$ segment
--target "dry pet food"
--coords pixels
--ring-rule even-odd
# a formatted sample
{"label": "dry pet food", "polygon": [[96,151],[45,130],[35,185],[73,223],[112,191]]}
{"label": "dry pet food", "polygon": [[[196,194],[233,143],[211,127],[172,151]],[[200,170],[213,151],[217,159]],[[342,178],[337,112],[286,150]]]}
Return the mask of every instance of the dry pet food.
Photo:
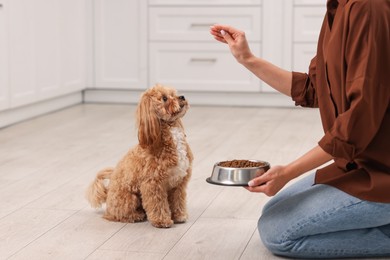
{"label": "dry pet food", "polygon": [[231,161],[223,161],[219,163],[218,162],[218,166],[224,167],[239,168],[258,167],[262,167],[266,165],[262,162],[251,161],[247,160],[233,160]]}

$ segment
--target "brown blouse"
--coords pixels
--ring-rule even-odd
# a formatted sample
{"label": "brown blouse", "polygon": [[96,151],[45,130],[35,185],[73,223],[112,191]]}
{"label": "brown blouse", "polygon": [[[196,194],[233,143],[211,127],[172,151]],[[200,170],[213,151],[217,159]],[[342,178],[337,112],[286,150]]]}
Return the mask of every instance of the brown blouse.
{"label": "brown blouse", "polygon": [[316,183],[329,184],[363,200],[390,203],[390,47],[390,0],[327,0],[327,11],[320,33],[316,56],[312,59],[308,74],[293,72],[293,78],[291,94],[293,99],[297,105],[308,107],[319,107],[323,126],[325,134],[318,144],[325,151],[334,157],[334,163],[316,171]]}

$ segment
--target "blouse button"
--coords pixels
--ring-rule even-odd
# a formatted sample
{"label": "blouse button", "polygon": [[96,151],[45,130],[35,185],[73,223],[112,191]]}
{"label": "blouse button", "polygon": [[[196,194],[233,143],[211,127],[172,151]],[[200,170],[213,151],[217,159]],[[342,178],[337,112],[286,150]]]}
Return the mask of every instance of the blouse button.
{"label": "blouse button", "polygon": [[352,161],[352,162],[347,163],[346,167],[347,171],[349,171],[354,170],[358,168],[356,163]]}

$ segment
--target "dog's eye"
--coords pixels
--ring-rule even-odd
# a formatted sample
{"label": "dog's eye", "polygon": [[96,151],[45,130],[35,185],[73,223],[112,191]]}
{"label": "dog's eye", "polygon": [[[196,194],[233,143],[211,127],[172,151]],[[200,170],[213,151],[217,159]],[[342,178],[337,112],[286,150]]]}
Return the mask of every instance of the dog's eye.
{"label": "dog's eye", "polygon": [[162,98],[165,103],[168,99],[166,96],[163,96]]}

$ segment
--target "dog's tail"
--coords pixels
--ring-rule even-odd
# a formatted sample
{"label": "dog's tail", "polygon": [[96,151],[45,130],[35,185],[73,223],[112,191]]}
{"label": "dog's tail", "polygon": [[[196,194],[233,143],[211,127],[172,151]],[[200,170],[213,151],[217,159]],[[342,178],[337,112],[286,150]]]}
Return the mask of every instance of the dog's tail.
{"label": "dog's tail", "polygon": [[93,208],[100,208],[105,201],[106,201],[107,195],[107,190],[108,190],[104,182],[106,179],[110,179],[110,176],[113,172],[114,168],[110,167],[112,168],[106,168],[100,171],[97,175],[95,179],[90,185],[86,193],[86,197],[90,204]]}

